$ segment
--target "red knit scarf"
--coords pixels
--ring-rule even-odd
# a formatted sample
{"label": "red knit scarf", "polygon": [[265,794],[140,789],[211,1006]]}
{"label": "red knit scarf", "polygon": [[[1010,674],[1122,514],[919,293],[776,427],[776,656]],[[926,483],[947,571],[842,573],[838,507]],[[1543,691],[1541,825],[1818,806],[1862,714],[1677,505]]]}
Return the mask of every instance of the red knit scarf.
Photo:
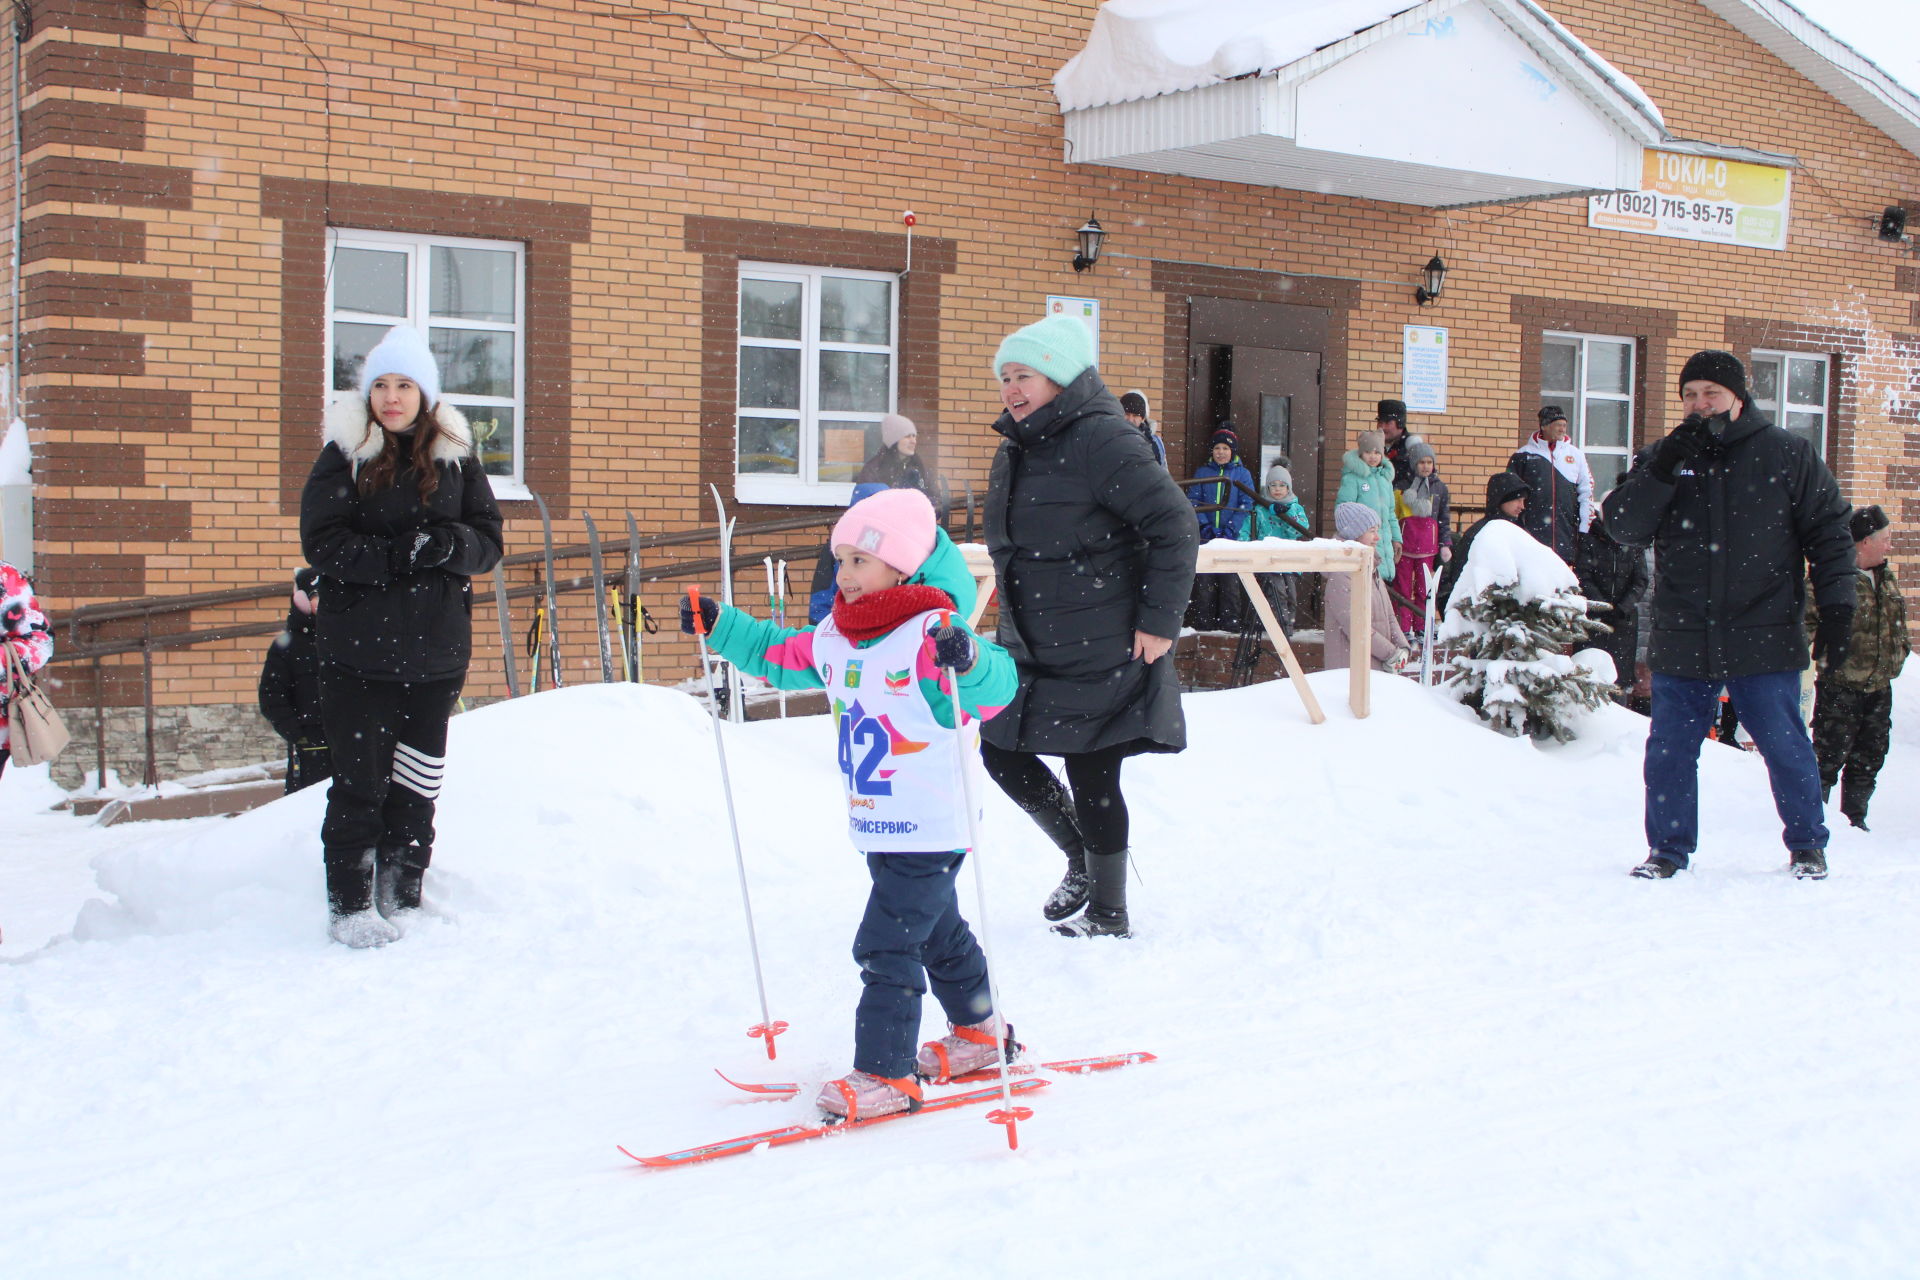
{"label": "red knit scarf", "polygon": [[908,583],[864,594],[857,600],[849,603],[837,590],[834,598],[832,616],[841,634],[854,643],[863,643],[888,633],[909,618],[930,610],[953,609],[955,604],[946,592],[928,585]]}

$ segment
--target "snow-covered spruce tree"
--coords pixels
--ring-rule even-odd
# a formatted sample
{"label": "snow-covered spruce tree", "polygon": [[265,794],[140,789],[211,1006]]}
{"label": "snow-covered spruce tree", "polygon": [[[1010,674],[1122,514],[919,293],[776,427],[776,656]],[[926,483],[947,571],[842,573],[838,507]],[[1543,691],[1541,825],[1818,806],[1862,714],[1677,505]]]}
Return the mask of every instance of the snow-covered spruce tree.
{"label": "snow-covered spruce tree", "polygon": [[1574,737],[1579,714],[1608,703],[1613,686],[1604,680],[1605,663],[1597,673],[1568,654],[1607,627],[1589,617],[1573,571],[1516,523],[1496,519],[1483,526],[1470,547],[1470,558],[1456,582],[1436,640],[1455,649],[1442,671],[1443,687],[1501,733],[1565,742]]}

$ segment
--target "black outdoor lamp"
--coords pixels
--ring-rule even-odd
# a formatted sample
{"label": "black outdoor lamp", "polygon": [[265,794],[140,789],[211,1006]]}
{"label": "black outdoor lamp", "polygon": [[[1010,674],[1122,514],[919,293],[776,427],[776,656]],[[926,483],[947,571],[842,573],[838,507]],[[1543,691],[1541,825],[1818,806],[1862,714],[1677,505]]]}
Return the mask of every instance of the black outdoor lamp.
{"label": "black outdoor lamp", "polygon": [[1095,264],[1099,256],[1105,232],[1095,217],[1090,214],[1088,220],[1077,230],[1078,252],[1073,260],[1073,266],[1076,272],[1083,272]]}
{"label": "black outdoor lamp", "polygon": [[1436,253],[1422,269],[1423,285],[1416,289],[1416,300],[1419,305],[1424,305],[1440,297],[1448,269],[1443,260]]}

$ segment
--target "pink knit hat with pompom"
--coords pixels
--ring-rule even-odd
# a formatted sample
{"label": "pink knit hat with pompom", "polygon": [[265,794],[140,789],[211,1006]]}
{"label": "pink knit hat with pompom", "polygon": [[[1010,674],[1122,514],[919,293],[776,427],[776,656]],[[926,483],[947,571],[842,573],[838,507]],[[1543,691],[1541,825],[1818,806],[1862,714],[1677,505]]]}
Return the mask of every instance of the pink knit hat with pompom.
{"label": "pink knit hat with pompom", "polygon": [[936,523],[933,507],[924,493],[917,489],[890,489],[864,499],[850,507],[831,529],[830,546],[836,553],[841,546],[852,546],[871,555],[909,576],[919,571],[936,544]]}

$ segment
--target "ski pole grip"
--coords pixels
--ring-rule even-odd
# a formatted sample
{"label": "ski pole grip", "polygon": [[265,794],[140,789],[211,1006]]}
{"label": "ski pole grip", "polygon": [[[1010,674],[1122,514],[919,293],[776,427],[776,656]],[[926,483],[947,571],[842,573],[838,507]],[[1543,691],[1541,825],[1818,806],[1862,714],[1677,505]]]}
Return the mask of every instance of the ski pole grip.
{"label": "ski pole grip", "polygon": [[692,613],[695,634],[703,638],[707,635],[698,587],[692,584],[688,584],[687,591]]}

